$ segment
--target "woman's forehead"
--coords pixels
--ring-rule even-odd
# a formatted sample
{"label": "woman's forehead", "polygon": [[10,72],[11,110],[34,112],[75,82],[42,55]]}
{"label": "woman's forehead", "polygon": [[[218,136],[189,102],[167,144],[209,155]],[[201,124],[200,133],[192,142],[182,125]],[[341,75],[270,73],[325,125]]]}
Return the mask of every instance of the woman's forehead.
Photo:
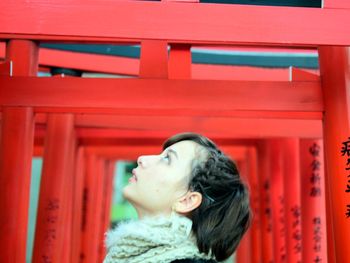
{"label": "woman's forehead", "polygon": [[205,147],[204,147],[193,141],[188,140],[184,140],[176,143],[168,147],[167,150],[175,151],[177,156],[179,160],[185,160],[202,159],[207,155],[207,151],[206,151]]}

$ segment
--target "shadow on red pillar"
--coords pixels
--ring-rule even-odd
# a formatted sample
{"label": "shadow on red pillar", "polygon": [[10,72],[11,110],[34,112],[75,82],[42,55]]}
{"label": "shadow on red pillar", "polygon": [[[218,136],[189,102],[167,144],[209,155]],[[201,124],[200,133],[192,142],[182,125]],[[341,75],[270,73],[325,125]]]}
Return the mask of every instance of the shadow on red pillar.
{"label": "shadow on red pillar", "polygon": [[349,138],[350,134],[349,125],[350,118],[349,91],[350,87],[349,48],[343,47],[319,47],[319,56],[323,95],[324,105],[324,143],[326,166],[326,176],[325,181],[326,185],[327,211],[327,221],[331,223],[331,227],[327,227],[328,243],[328,252],[329,262],[350,262],[349,246],[350,242],[350,189],[347,193],[347,187],[350,187],[350,173],[346,169],[350,168],[349,162],[350,154],[349,148],[350,143]]}
{"label": "shadow on red pillar", "polygon": [[267,142],[270,144],[271,149],[269,157],[270,164],[271,180],[271,193],[272,215],[272,222],[274,245],[274,258],[276,263],[286,262],[286,235],[285,212],[284,187],[284,183],[282,171],[282,155],[281,140],[274,139]]}
{"label": "shadow on red pillar", "polygon": [[26,254],[27,227],[28,221],[29,197],[30,186],[31,164],[33,147],[34,119],[32,108],[3,108],[2,131],[2,142],[0,150],[0,209],[1,213],[0,220],[0,244],[2,248],[2,253],[0,253],[0,262],[25,262]]}
{"label": "shadow on red pillar", "polygon": [[325,203],[325,198],[323,154],[322,140],[310,140],[302,139],[300,147],[301,164],[302,206],[302,225],[303,247],[303,262],[314,262],[316,263],[327,262],[327,245],[326,226]]}
{"label": "shadow on red pillar", "polygon": [[[0,254],[0,262],[25,262],[26,258],[26,248],[30,185],[31,169],[31,164],[34,140],[34,114],[32,108],[20,107],[2,107],[2,114],[0,156],[0,211],[2,211],[0,218],[0,243],[2,250]],[[38,45],[31,41],[21,40],[11,40],[7,43],[6,50],[6,63],[12,62],[13,67],[12,72],[2,72],[2,74],[11,74],[15,76],[34,76],[37,74],[38,62]]]}
{"label": "shadow on red pillar", "polygon": [[83,147],[79,147],[76,153],[76,161],[74,178],[73,189],[73,203],[72,208],[73,212],[72,225],[72,236],[71,243],[72,247],[71,260],[72,263],[76,262],[80,262],[81,237],[81,229],[83,209],[82,205],[83,203],[84,178],[85,170],[85,152]]}
{"label": "shadow on red pillar", "polygon": [[257,151],[255,147],[251,147],[247,149],[248,173],[248,179],[250,187],[250,199],[253,216],[252,223],[250,228],[251,234],[251,244],[250,242],[251,250],[251,263],[261,263],[261,219],[260,217],[261,213],[260,204],[260,200],[259,192],[256,190],[259,189],[259,183],[257,169]]}
{"label": "shadow on red pillar", "polygon": [[101,227],[103,223],[101,218],[102,212],[103,181],[103,165],[104,161],[93,154],[86,154],[86,170],[84,182],[84,190],[82,230],[81,242],[82,246],[81,258],[81,262],[95,263],[99,260],[100,237]]}
{"label": "shadow on red pillar", "polygon": [[285,201],[286,223],[286,248],[287,262],[294,263],[302,262],[302,233],[301,210],[300,174],[300,162],[299,139],[295,138],[281,140],[282,147],[283,169]]}
{"label": "shadow on red pillar", "polygon": [[[236,251],[236,262],[239,263],[250,263],[251,261],[251,253],[252,255],[251,246],[251,235],[252,233],[250,227],[243,237]],[[240,174],[244,182],[248,183],[249,166],[248,168],[249,163],[246,158],[245,160],[239,161],[237,162]]]}
{"label": "shadow on red pillar", "polygon": [[105,241],[105,234],[109,228],[110,227],[111,215],[111,209],[113,189],[114,171],[115,165],[114,161],[106,161],[105,166],[106,166],[105,170],[104,181],[104,186],[102,204],[103,209],[102,212],[102,222],[100,234],[100,243],[99,245],[100,249],[99,254],[99,258],[100,258],[98,262],[102,262],[105,257],[106,253],[106,249],[104,241]]}
{"label": "shadow on red pillar", "polygon": [[[42,174],[36,228],[34,249],[33,256],[33,262],[60,262],[67,259],[69,263],[71,241],[70,243],[71,220],[71,209],[69,199],[71,199],[72,187],[72,176],[73,172],[72,161],[72,153],[75,141],[74,130],[74,116],[71,114],[51,114],[48,118]],[[68,241],[69,245],[65,245]]]}
{"label": "shadow on red pillar", "polygon": [[261,216],[260,214],[261,222],[261,239],[262,263],[269,263],[274,262],[274,252],[272,225],[272,213],[271,194],[270,190],[271,186],[270,169],[270,149],[269,144],[265,141],[261,141],[258,146],[258,152],[259,182],[260,203],[261,209]]}
{"label": "shadow on red pillar", "polygon": [[191,57],[191,46],[188,44],[172,44],[171,47],[169,57],[168,71],[169,79],[191,79],[191,66],[192,62]]}

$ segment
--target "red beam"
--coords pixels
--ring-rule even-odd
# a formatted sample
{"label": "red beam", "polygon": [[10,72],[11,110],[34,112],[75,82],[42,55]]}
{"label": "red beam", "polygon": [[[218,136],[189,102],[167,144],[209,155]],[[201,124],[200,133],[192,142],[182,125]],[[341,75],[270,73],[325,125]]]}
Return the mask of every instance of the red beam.
{"label": "red beam", "polygon": [[[349,22],[350,10],[344,9],[330,9],[248,6],[241,5],[176,3],[164,3],[137,1],[87,1],[82,6],[81,1],[52,1],[48,4],[40,2],[17,2],[5,1],[0,4],[0,27],[1,37],[5,39],[14,38],[72,41],[138,42],[145,39],[163,40],[173,43],[185,43],[258,45],[279,45],[283,46],[300,45],[306,46],[327,45],[350,45],[350,28],[346,26]],[[301,18],[307,18],[307,23]],[[90,15],[94,13],[94,20]]]}
{"label": "red beam", "polygon": [[125,79],[94,79],[72,78],[0,77],[0,104],[10,106],[34,106],[37,111],[54,111],[109,113],[127,113],[136,114],[150,110],[160,112],[173,111],[176,115],[191,112],[199,112],[213,114],[214,110],[218,115],[225,111],[246,110],[269,111],[292,111],[319,112],[323,110],[321,91],[319,82],[266,82],[232,81],[188,80]]}
{"label": "red beam", "polygon": [[[115,125],[118,128],[108,129],[90,128],[92,136],[96,138],[116,138],[121,130],[126,130],[161,131],[169,133],[178,133],[186,130],[205,134],[222,135],[223,137],[240,138],[255,138],[278,137],[289,137],[294,136],[306,138],[311,138],[313,137],[322,138],[322,122],[318,120],[295,120],[291,119],[287,120],[281,119],[255,119],[233,118],[171,118],[173,117],[150,118],[147,125],[147,118],[140,117],[140,123],[132,122],[126,119]],[[89,128],[83,128],[88,132]]]}
{"label": "red beam", "polygon": [[[137,130],[150,131],[154,130],[165,131],[174,133],[189,130],[200,133],[222,134],[227,136],[244,138],[253,137],[295,136],[302,137],[312,137],[313,134],[317,137],[322,137],[322,124],[320,120],[303,120],[296,119],[297,115],[292,118],[285,119],[279,118],[257,118],[221,117],[188,117],[166,116],[127,116],[105,115],[76,115],[75,126],[86,130],[91,127],[95,133],[96,137],[113,137],[113,133],[122,130]],[[42,114],[36,114],[36,125],[46,125],[46,115]],[[98,128],[110,128],[107,130],[103,130]]]}
{"label": "red beam", "polygon": [[[135,76],[139,75],[139,68],[140,64],[138,59],[116,56],[93,54],[56,50],[44,48],[40,48],[39,57],[39,65],[68,68],[91,72],[95,72]],[[273,68],[264,68],[244,66],[215,65],[203,64],[191,64],[192,78],[195,79],[228,80],[272,81],[287,81],[291,79],[295,80],[295,74],[291,75],[295,70],[292,73],[289,69]],[[5,45],[0,42],[0,58],[5,57]],[[174,66],[171,52],[170,51],[169,64],[169,72]],[[304,70],[318,76],[314,80],[319,79],[319,72],[316,70]],[[191,57],[187,57],[185,52],[175,51],[181,53],[181,58],[185,61]],[[251,51],[258,52],[262,52],[265,50],[256,48]],[[292,49],[286,49],[282,52],[296,52]],[[4,69],[9,73],[9,64]],[[250,50],[247,48],[239,48],[245,51]],[[177,70],[184,70],[182,67]],[[185,72],[190,72],[187,68]],[[40,71],[45,70],[41,67]],[[224,49],[222,46],[220,49]]]}

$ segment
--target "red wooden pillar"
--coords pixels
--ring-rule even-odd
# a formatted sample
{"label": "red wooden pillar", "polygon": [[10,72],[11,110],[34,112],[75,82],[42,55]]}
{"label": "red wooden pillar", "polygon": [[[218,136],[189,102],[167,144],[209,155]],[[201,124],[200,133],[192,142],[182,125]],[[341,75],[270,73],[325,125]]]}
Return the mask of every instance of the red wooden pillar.
{"label": "red wooden pillar", "polygon": [[[0,152],[0,209],[1,213],[0,220],[0,245],[2,249],[2,253],[0,253],[0,262],[25,262],[26,254],[27,227],[28,221],[29,198],[31,166],[34,138],[34,116],[32,108],[22,107],[2,107],[1,141]],[[13,62],[13,68],[12,75],[21,76],[35,76],[37,72],[38,51],[38,47],[34,42],[22,40],[12,40],[7,43],[6,54],[6,60]]]}
{"label": "red wooden pillar", "polygon": [[168,46],[166,41],[148,40],[144,40],[141,44],[140,68],[139,74],[141,78],[168,78]]}
{"label": "red wooden pillar", "polygon": [[[350,202],[350,192],[347,192],[347,187],[350,187],[349,176],[349,163],[350,153],[348,150],[350,132],[349,127],[350,116],[349,103],[350,76],[349,63],[349,49],[344,47],[319,47],[319,55],[323,94],[325,114],[324,115],[324,143],[326,162],[326,177],[325,181],[327,186],[326,191],[326,197],[330,199],[327,202],[327,215],[331,221],[333,231],[328,227],[329,243],[329,247],[334,248],[335,256],[335,262],[350,262],[350,254],[348,250],[350,242]],[[332,251],[328,251],[331,260],[333,255]],[[331,235],[333,232],[333,239]]]}
{"label": "red wooden pillar", "polygon": [[326,221],[325,211],[324,178],[323,151],[322,140],[309,140],[303,139],[300,146],[302,191],[302,225],[303,247],[303,262],[327,262]]}
{"label": "red wooden pillar", "polygon": [[258,157],[259,177],[258,175],[259,183],[259,188],[261,212],[260,219],[261,217],[261,250],[262,254],[261,263],[269,263],[274,262],[274,252],[272,225],[272,215],[271,192],[271,187],[270,154],[270,149],[269,144],[265,141],[261,141],[258,146]]}
{"label": "red wooden pillar", "polygon": [[102,212],[103,181],[101,171],[103,168],[103,160],[92,154],[86,154],[86,170],[84,184],[83,206],[82,235],[81,244],[82,242],[81,262],[92,263],[98,262],[99,256],[100,239],[100,234],[102,222],[101,216]]}
{"label": "red wooden pillar", "polygon": [[70,241],[71,219],[71,209],[69,199],[71,199],[73,170],[72,153],[75,146],[74,125],[74,116],[71,114],[52,114],[48,116],[43,167],[41,180],[35,240],[33,258],[33,262],[63,262],[61,261],[69,262],[71,242]]}
{"label": "red wooden pillar", "polygon": [[302,262],[302,233],[301,210],[300,176],[300,162],[299,139],[295,138],[291,138],[289,139],[283,139],[282,142],[283,174],[284,180],[285,206],[286,220],[286,248],[287,262],[294,263]]}
{"label": "red wooden pillar", "polygon": [[247,157],[249,170],[248,179],[250,187],[250,199],[253,216],[251,228],[251,261],[253,263],[260,263],[262,258],[261,243],[261,220],[260,215],[261,217],[260,198],[259,191],[260,187],[259,182],[257,168],[257,151],[256,147],[249,147],[247,151]]}
{"label": "red wooden pillar", "polygon": [[[236,254],[236,262],[239,263],[250,263],[251,261],[251,253],[252,255],[251,246],[251,229],[248,229],[247,233],[244,235],[237,249]],[[242,161],[238,161],[238,166],[240,173],[241,178],[242,176],[243,181],[247,182],[249,170],[249,164],[246,159]]]}
{"label": "red wooden pillar", "polygon": [[104,257],[105,259],[106,252],[106,248],[104,242],[105,238],[105,234],[108,230],[110,226],[111,216],[111,209],[113,189],[113,185],[115,165],[114,161],[106,161],[105,163],[103,187],[102,208],[103,206],[101,217],[102,218],[102,222],[100,234],[100,255],[99,253],[100,258],[99,262],[103,262]]}
{"label": "red wooden pillar", "polygon": [[84,179],[85,169],[85,154],[84,147],[79,147],[76,154],[76,158],[75,173],[73,185],[73,203],[72,208],[73,212],[72,227],[72,236],[71,247],[72,245],[71,262],[74,263],[80,261],[81,241],[81,237],[82,233],[81,229],[83,210],[84,209],[83,204]]}
{"label": "red wooden pillar", "polygon": [[270,145],[271,149],[269,156],[271,179],[271,193],[272,215],[272,222],[274,245],[274,254],[275,262],[286,262],[286,246],[285,242],[286,236],[285,213],[284,187],[284,183],[282,171],[282,154],[281,141],[276,139],[274,140],[270,140],[268,141]]}
{"label": "red wooden pillar", "polygon": [[191,79],[191,68],[192,64],[191,57],[191,46],[187,44],[172,44],[171,47],[169,57],[168,71],[169,79]]}

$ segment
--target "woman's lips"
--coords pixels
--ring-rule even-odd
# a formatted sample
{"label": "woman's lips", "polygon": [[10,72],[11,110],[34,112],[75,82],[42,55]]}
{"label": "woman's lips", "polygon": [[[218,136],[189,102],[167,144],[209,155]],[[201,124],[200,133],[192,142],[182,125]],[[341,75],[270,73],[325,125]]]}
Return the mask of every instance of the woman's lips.
{"label": "woman's lips", "polygon": [[132,172],[132,177],[129,178],[129,182],[137,182],[137,178],[135,169],[133,169]]}

